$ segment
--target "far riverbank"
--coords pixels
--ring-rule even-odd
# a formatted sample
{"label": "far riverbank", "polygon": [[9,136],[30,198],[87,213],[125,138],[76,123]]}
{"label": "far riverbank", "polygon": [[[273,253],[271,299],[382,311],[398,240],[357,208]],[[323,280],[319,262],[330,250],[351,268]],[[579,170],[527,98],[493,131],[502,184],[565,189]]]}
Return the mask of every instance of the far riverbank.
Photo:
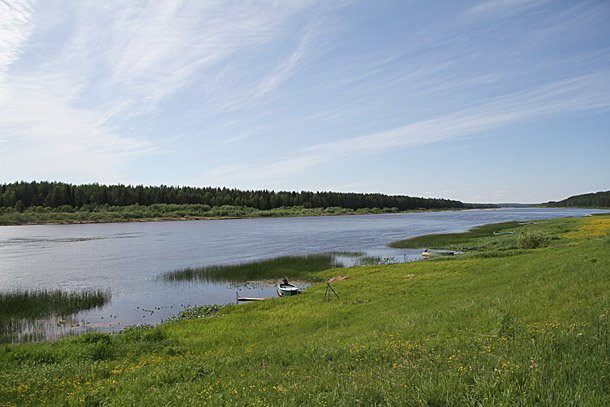
{"label": "far riverbank", "polygon": [[0,208],[0,226],[39,225],[85,224],[110,223],[209,220],[249,219],[258,218],[277,218],[325,216],[365,215],[449,211],[460,211],[474,208],[420,209],[401,211],[396,208],[367,208],[355,209],[336,207],[320,208],[286,207],[267,210],[260,210],[248,207],[228,206],[215,207],[203,209],[196,205],[162,205],[140,206],[135,205],[124,207],[102,207],[92,210],[85,211],[81,210],[65,211],[41,207],[29,208],[20,212],[9,208]]}

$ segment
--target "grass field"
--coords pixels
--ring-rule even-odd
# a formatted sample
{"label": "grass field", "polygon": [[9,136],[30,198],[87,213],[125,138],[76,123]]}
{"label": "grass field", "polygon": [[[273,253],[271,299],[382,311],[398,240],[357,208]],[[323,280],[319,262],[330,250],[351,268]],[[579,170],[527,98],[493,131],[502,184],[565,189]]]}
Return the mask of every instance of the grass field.
{"label": "grass field", "polygon": [[[188,317],[153,328],[132,328],[119,335],[87,334],[50,343],[0,346],[0,405],[325,405],[342,406],[365,405],[572,405],[601,406],[610,404],[610,337],[608,333],[610,278],[610,226],[605,216],[545,221],[511,227],[515,234],[470,236],[455,245],[470,248],[469,254],[448,259],[393,265],[381,265],[321,271],[317,275],[324,279],[341,274],[349,278],[333,284],[341,298],[324,302],[324,285],[311,286],[303,295],[192,313]],[[522,248],[523,236],[533,233],[544,236],[543,244],[534,249]],[[451,247],[451,240],[443,240],[445,247]]]}

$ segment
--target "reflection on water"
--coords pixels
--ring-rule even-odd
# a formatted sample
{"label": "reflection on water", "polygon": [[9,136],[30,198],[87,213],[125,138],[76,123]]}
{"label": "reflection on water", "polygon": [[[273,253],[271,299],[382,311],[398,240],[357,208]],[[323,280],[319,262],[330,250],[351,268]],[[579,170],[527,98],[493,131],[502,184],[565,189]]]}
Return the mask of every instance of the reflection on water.
{"label": "reflection on water", "polygon": [[78,334],[95,329],[95,327],[88,327],[86,323],[75,320],[73,316],[65,317],[50,317],[42,319],[21,319],[0,323],[0,343],[6,343],[27,342],[58,339],[63,336]]}
{"label": "reflection on water", "polygon": [[0,240],[0,246],[17,245],[25,245],[29,244],[38,245],[45,243],[68,243],[81,242],[106,239],[124,239],[135,238],[142,235],[139,233],[120,233],[115,235],[103,236],[79,237],[56,237],[34,236],[21,238],[19,237]]}
{"label": "reflection on water", "polygon": [[97,290],[88,290],[77,292],[67,292],[59,290],[25,290],[0,293],[0,343],[33,340],[50,339],[72,333],[81,332],[89,327],[86,321],[80,322],[74,318],[80,312],[100,309],[109,302],[111,297],[110,293]]}
{"label": "reflection on water", "polygon": [[282,256],[296,256],[327,252],[361,252],[365,255],[359,260],[352,256],[337,256],[344,268],[372,260],[386,263],[408,261],[420,258],[420,250],[388,249],[388,242],[431,233],[460,232],[481,224],[511,221],[523,221],[571,216],[582,216],[600,211],[575,209],[518,208],[510,209],[351,216],[168,222],[146,222],[99,224],[8,226],[0,227],[0,293],[22,290],[58,289],[69,292],[101,289],[112,293],[112,300],[101,308],[80,312],[70,317],[53,317],[45,329],[43,322],[32,320],[24,331],[23,338],[38,337],[34,332],[45,331],[48,338],[90,330],[113,332],[135,324],[155,324],[172,317],[189,306],[233,303],[236,295],[252,297],[276,297],[275,286],[271,283],[235,285],[229,282],[168,282],[157,277],[173,270],[250,262]]}

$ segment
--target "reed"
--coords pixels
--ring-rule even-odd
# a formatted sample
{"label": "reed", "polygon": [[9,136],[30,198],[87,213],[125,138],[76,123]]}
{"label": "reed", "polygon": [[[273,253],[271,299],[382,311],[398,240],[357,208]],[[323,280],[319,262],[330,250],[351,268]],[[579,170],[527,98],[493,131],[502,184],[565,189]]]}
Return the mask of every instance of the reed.
{"label": "reed", "polygon": [[340,267],[336,260],[335,254],[331,253],[297,256],[285,256],[259,261],[238,264],[209,266],[198,268],[187,268],[169,272],[162,275],[162,279],[169,281],[236,282],[256,281],[284,278],[311,279],[311,274],[328,269]]}
{"label": "reed", "polygon": [[0,343],[13,341],[19,338],[23,340],[37,340],[44,339],[45,335],[39,334],[40,326],[44,326],[47,320],[60,317],[65,318],[78,312],[103,307],[110,299],[110,293],[99,290],[88,290],[76,292],[67,292],[59,290],[25,290],[0,293]]}
{"label": "reed", "polygon": [[0,293],[0,322],[22,319],[40,319],[55,316],[68,316],[80,311],[101,307],[107,303],[110,299],[110,293],[99,290],[88,290],[76,292],[69,292],[58,290],[25,290]]}

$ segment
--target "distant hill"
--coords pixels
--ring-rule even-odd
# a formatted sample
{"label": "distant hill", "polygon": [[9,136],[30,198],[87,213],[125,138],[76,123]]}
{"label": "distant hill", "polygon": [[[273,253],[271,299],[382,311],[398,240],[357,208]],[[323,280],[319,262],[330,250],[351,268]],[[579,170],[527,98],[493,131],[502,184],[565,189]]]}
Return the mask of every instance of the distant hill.
{"label": "distant hill", "polygon": [[561,201],[551,201],[545,204],[545,206],[552,207],[582,207],[605,208],[610,208],[610,191],[601,191],[601,192],[578,195],[570,197]]}

